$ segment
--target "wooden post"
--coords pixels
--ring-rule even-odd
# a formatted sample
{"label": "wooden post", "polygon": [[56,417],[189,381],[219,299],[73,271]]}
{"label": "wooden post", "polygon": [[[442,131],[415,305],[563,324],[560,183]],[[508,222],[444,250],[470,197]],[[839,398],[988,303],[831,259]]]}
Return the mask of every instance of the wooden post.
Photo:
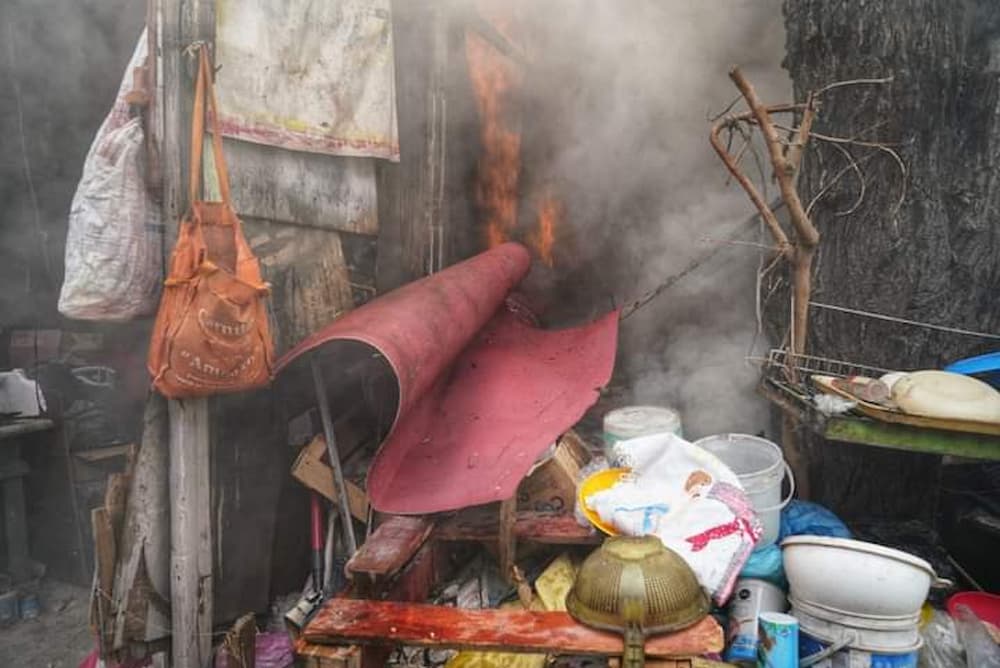
{"label": "wooden post", "polygon": [[[175,667],[205,668],[211,664],[211,638],[213,611],[209,416],[208,399],[168,401],[171,514],[171,569],[172,662]],[[161,134],[163,169],[163,206],[169,241],[177,235],[175,225],[188,205],[186,198],[186,169],[189,141],[194,68],[183,52],[196,41],[213,42],[215,29],[214,0],[158,0],[157,15],[160,28],[157,44],[162,76],[161,98],[162,120],[157,129]]]}
{"label": "wooden post", "polygon": [[170,433],[169,444],[171,504],[171,577],[172,653],[174,666],[207,667],[211,660],[212,601],[212,534],[211,530],[209,456],[209,420],[207,399],[169,401]]}

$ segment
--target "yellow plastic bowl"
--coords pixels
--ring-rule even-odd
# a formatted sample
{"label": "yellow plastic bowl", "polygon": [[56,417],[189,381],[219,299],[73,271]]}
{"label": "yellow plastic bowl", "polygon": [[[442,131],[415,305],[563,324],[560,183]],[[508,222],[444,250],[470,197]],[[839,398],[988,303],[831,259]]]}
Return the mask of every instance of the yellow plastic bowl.
{"label": "yellow plastic bowl", "polygon": [[586,504],[586,498],[597,492],[612,488],[626,476],[632,472],[630,468],[612,468],[596,472],[583,480],[577,490],[579,505],[583,513],[590,523],[605,534],[613,536],[619,533],[613,526],[604,522],[596,512]]}

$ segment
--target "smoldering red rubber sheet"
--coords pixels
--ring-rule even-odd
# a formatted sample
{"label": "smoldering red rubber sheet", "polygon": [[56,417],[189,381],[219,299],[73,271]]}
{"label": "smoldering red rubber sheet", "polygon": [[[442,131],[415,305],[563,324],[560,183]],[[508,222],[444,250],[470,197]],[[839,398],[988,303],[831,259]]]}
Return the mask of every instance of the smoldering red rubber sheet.
{"label": "smoldering red rubber sheet", "polygon": [[[378,351],[391,365],[398,388],[399,400],[393,425],[370,466],[367,483],[371,504],[380,512],[418,514],[445,511],[509,498],[537,458],[593,404],[612,374],[617,340],[618,312],[612,312],[585,326],[562,330],[542,330],[508,296],[528,271],[530,258],[524,247],[510,242],[369,302],[298,345],[278,362],[278,374],[308,358],[310,352],[346,341],[361,341]],[[325,381],[335,382],[336,368],[321,368]]]}

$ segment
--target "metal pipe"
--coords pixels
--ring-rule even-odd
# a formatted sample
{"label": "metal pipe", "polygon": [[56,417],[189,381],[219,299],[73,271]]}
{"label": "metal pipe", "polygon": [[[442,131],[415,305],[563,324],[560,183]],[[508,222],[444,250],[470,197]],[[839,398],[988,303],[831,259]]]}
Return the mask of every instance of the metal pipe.
{"label": "metal pipe", "polygon": [[348,551],[352,557],[357,550],[357,546],[342,468],[336,442],[326,389],[314,354],[310,360],[311,370],[326,444],[331,467],[334,474],[334,483],[337,491],[340,516],[343,524]]}

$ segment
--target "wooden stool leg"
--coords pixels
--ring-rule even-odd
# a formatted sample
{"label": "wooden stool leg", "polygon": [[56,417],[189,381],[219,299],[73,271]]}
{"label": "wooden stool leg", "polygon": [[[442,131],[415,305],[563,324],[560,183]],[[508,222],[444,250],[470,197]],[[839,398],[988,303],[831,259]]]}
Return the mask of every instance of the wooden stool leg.
{"label": "wooden stool leg", "polygon": [[500,506],[500,512],[498,536],[498,548],[499,562],[501,573],[509,582],[514,583],[513,567],[515,563],[516,551],[516,537],[514,531],[516,521],[517,499],[516,495],[502,502]]}

